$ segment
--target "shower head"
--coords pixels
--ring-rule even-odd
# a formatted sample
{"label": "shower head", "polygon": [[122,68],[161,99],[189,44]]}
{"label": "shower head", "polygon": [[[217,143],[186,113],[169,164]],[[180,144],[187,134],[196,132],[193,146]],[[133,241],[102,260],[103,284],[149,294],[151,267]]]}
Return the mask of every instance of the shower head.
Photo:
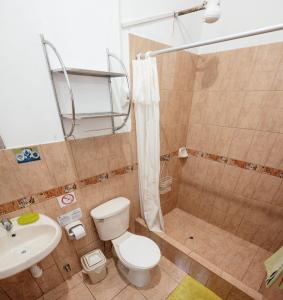
{"label": "shower head", "polygon": [[220,4],[220,0],[207,0],[206,7],[204,15],[204,21],[207,23],[213,23],[217,21],[220,17],[221,13]]}

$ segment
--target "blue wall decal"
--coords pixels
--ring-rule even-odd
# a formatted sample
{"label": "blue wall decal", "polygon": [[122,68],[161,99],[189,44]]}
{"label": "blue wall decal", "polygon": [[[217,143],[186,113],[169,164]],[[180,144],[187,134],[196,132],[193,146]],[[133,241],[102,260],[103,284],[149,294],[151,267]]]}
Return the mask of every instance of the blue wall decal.
{"label": "blue wall decal", "polygon": [[23,148],[15,149],[14,151],[17,163],[21,164],[22,163],[27,163],[29,162],[41,160],[40,155],[38,148],[39,147],[30,147],[28,148]]}

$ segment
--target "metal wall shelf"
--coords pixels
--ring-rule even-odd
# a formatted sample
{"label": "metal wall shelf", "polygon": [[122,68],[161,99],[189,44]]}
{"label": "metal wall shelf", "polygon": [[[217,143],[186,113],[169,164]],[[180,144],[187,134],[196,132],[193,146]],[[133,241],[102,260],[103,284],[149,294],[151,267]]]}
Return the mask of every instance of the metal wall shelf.
{"label": "metal wall shelf", "polygon": [[[66,68],[62,59],[59,53],[53,44],[45,39],[43,35],[41,35],[41,40],[52,83],[54,94],[56,101],[57,107],[60,117],[61,124],[65,139],[72,137],[78,120],[101,118],[111,118],[112,130],[113,135],[118,130],[124,127],[129,119],[132,101],[130,97],[130,83],[126,68],[121,59],[114,54],[107,51],[108,71],[102,71],[74,68]],[[111,111],[105,112],[96,112],[76,113],[76,108],[74,96],[69,77],[70,73],[71,75],[88,76],[105,78],[108,80],[109,98],[111,109]],[[128,95],[129,105],[126,113],[120,112],[115,112],[113,102],[111,78],[116,78],[118,77],[125,78],[127,82],[129,91]],[[63,114],[60,105],[55,85],[53,74],[63,73],[67,86],[70,98],[71,112],[70,114]],[[61,68],[55,69],[51,69],[50,60],[48,55],[47,46],[52,49],[60,64]],[[118,61],[123,69],[124,73],[112,72],[110,64],[110,57]],[[125,117],[121,125],[115,127],[115,117]],[[71,126],[69,131],[67,133],[64,124],[64,120],[71,120]],[[96,130],[87,130],[90,131],[98,131]]]}
{"label": "metal wall shelf", "polygon": [[[127,113],[109,112],[98,112],[96,113],[76,113],[75,118],[77,120],[88,119],[95,118],[99,118],[116,117],[127,116]],[[62,114],[62,117],[66,119],[71,119],[73,118],[72,114]]]}
{"label": "metal wall shelf", "polygon": [[[108,78],[111,77],[126,77],[126,74],[122,73],[113,72],[101,71],[85,69],[74,68],[70,68],[66,67],[67,74],[77,75],[82,76],[104,77]],[[63,69],[59,68],[61,69],[54,69],[53,68],[52,73],[64,73]]]}

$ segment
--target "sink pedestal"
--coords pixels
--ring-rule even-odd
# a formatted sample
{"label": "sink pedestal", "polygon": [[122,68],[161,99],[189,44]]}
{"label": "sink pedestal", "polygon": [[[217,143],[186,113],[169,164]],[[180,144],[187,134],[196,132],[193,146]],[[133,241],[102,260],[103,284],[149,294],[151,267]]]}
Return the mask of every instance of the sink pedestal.
{"label": "sink pedestal", "polygon": [[34,278],[38,278],[42,276],[43,272],[43,270],[36,264],[30,267],[30,271],[32,275]]}

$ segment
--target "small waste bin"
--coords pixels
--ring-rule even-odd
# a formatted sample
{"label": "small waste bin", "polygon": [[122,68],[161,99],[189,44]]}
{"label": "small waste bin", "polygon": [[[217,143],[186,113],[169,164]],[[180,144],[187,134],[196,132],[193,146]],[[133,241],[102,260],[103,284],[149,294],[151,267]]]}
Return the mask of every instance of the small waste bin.
{"label": "small waste bin", "polygon": [[106,264],[106,259],[103,253],[100,249],[98,249],[90,252],[81,257],[81,263],[83,267],[84,272],[89,276],[91,283],[95,284],[96,283],[102,280],[106,277],[107,273]]}

